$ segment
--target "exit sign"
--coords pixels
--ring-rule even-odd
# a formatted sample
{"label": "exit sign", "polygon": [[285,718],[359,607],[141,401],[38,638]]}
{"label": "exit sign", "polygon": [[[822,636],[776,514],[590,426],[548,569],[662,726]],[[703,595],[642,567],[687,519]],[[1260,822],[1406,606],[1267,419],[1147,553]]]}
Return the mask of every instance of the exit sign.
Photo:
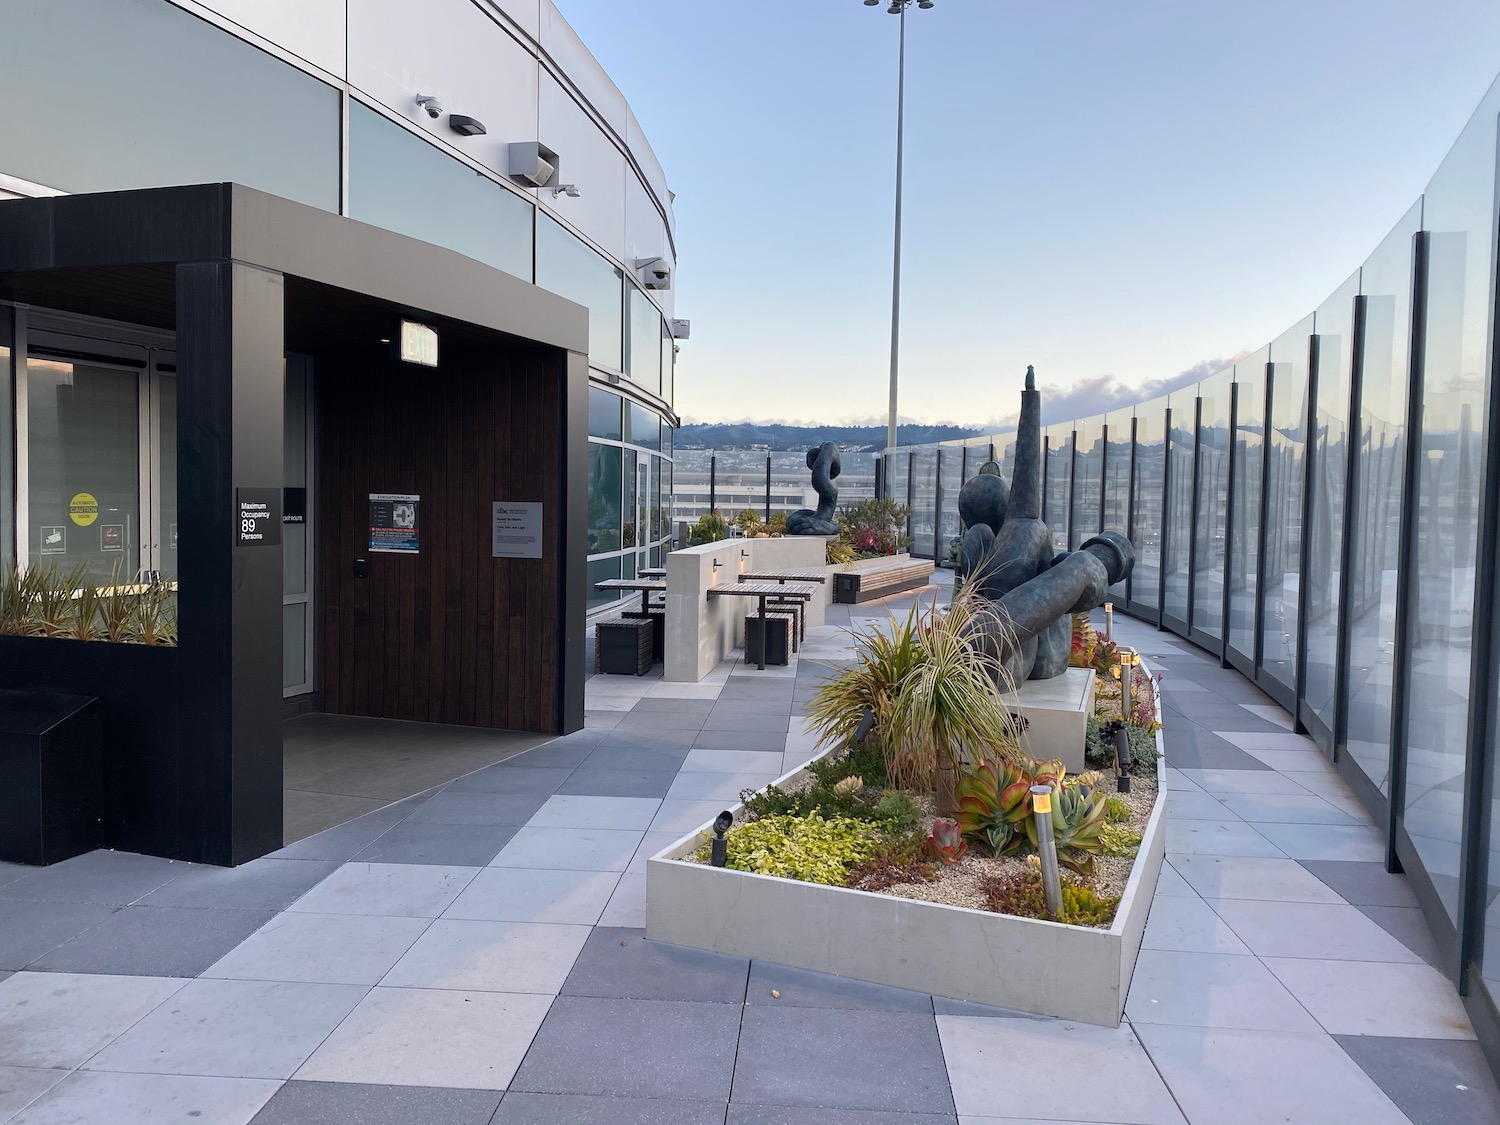
{"label": "exit sign", "polygon": [[420,323],[402,320],[401,325],[399,354],[401,361],[433,367],[438,366],[438,338],[435,329]]}

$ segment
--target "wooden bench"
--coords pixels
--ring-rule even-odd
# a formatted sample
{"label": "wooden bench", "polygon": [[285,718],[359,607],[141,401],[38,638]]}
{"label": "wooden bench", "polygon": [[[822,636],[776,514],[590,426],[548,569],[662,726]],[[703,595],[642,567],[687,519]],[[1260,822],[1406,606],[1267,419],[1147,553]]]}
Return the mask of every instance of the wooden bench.
{"label": "wooden bench", "polygon": [[922,587],[928,584],[934,568],[933,561],[894,557],[891,561],[871,566],[861,570],[834,573],[835,584],[833,602],[841,604],[857,604]]}

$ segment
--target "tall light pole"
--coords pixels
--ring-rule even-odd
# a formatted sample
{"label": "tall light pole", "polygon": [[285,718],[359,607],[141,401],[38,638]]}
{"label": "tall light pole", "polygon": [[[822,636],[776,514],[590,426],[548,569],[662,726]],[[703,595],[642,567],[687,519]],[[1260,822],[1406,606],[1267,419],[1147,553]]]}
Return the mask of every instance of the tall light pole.
{"label": "tall light pole", "polygon": [[[900,23],[898,65],[898,97],[893,265],[890,366],[887,447],[897,446],[901,241],[903,161],[905,16],[908,8],[914,3],[922,10],[932,9],[935,0],[891,0],[886,13],[898,16]],[[876,7],[884,0],[863,0],[865,6]]]}

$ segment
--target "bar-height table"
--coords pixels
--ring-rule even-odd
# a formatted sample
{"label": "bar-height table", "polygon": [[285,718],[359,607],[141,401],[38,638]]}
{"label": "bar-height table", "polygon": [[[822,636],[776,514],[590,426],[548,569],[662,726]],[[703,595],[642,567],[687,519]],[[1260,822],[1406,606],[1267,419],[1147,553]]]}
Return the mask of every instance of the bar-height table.
{"label": "bar-height table", "polygon": [[741,580],[731,583],[709,586],[706,591],[709,598],[722,596],[753,597],[758,598],[758,611],[762,632],[758,668],[764,671],[766,653],[768,646],[766,638],[766,599],[770,597],[809,602],[817,593],[817,586],[811,582],[794,582]]}
{"label": "bar-height table", "polygon": [[664,578],[666,575],[666,569],[661,567],[642,567],[637,570],[638,577],[643,578]]}
{"label": "bar-height table", "polygon": [[649,599],[653,592],[666,592],[666,583],[664,579],[652,578],[636,578],[632,579],[608,579],[594,583],[595,589],[604,590],[640,591],[642,595],[641,611],[646,612],[649,608]]}

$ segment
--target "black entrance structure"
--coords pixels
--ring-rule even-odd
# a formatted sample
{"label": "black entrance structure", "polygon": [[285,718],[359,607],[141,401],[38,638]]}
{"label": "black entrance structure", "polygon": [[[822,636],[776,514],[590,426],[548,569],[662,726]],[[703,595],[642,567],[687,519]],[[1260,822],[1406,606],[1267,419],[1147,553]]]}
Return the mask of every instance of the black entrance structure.
{"label": "black entrance structure", "polygon": [[[235,184],[208,185],[0,202],[0,299],[34,307],[171,331],[177,354],[179,644],[171,648],[0,635],[0,687],[98,697],[104,740],[104,811],[99,841],[107,846],[223,865],[245,862],[282,846],[282,554],[278,536],[242,540],[238,500],[269,504],[273,526],[282,518],[284,356],[304,352],[330,373],[318,386],[318,440],[331,446],[321,468],[320,497],[331,516],[317,543],[324,705],[340,712],[566,734],[583,726],[588,319],[582,307],[450,251]],[[361,549],[368,493],[423,494],[422,544],[416,555],[372,555]],[[491,503],[541,503],[541,559],[492,557]],[[440,348],[437,368],[400,363],[389,350],[403,317],[436,328]]]}

